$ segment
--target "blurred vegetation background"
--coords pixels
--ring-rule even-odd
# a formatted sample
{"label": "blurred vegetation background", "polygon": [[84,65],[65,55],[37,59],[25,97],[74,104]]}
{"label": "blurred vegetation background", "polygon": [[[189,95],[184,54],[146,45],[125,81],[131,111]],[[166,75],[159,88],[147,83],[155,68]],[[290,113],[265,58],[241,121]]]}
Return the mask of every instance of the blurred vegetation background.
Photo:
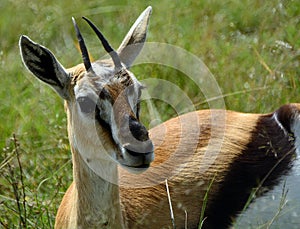
{"label": "blurred vegetation background", "polygon": [[[86,24],[78,19],[82,16],[87,16],[99,26],[113,46],[117,48],[132,24],[141,12],[150,4],[153,8],[149,30],[148,41],[167,43],[181,47],[199,57],[208,67],[217,81],[223,93],[227,109],[245,112],[258,112],[263,113],[273,111],[283,104],[293,102],[299,102],[300,68],[300,0],[276,0],[272,1],[246,0],[174,1],[141,1],[93,0],[89,1],[75,0],[56,1],[52,0],[1,0],[0,5],[0,73],[1,77],[0,102],[0,228],[53,228],[56,211],[65,191],[72,180],[72,172],[71,157],[66,129],[66,117],[63,106],[63,101],[48,87],[36,80],[23,66],[19,53],[18,42],[20,35],[25,34],[35,41],[49,48],[66,68],[81,63],[81,58],[76,46],[75,36],[71,19],[72,15],[77,19],[93,58],[104,55],[103,49],[99,47],[99,42]],[[182,89],[194,103],[197,109],[203,109],[208,107],[200,90],[181,73],[173,69],[149,64],[134,66],[132,70],[138,79],[161,78],[174,83]],[[165,104],[154,101],[164,121],[177,114]],[[147,111],[147,106],[143,103],[141,116],[146,126],[151,121]]]}

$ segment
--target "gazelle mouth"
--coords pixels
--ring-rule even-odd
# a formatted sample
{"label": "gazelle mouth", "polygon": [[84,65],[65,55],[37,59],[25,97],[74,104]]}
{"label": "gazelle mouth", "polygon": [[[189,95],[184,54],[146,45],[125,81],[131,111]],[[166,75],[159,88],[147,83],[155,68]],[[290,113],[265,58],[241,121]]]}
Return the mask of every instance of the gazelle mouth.
{"label": "gazelle mouth", "polygon": [[131,169],[138,170],[145,170],[149,168],[150,167],[150,163],[148,164],[144,164],[136,166],[131,166],[125,165],[126,167]]}
{"label": "gazelle mouth", "polygon": [[144,164],[137,166],[132,166],[121,164],[121,168],[122,167],[129,172],[135,174],[140,174],[146,171],[150,166],[150,164]]}
{"label": "gazelle mouth", "polygon": [[118,161],[121,166],[129,171],[129,172],[138,173],[146,171],[150,166],[154,159],[154,152],[142,153],[135,152],[127,149],[126,148],[122,148],[121,152],[121,156]]}

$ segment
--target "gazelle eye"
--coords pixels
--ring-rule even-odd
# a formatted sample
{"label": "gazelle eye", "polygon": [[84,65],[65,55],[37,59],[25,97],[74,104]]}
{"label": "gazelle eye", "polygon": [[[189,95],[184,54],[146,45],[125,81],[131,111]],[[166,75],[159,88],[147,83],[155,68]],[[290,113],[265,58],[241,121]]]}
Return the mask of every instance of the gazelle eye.
{"label": "gazelle eye", "polygon": [[96,104],[93,100],[88,97],[79,97],[77,100],[78,103],[82,112],[85,113],[90,113],[94,112],[96,108]]}

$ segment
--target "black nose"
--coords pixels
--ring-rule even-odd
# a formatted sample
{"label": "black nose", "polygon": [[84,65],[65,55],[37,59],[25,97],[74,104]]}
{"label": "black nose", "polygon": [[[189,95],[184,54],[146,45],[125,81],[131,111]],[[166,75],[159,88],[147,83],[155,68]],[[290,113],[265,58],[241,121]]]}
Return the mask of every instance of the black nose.
{"label": "black nose", "polygon": [[149,140],[149,137],[148,132],[144,125],[143,125],[136,119],[130,116],[129,117],[129,129],[133,137],[139,141],[143,141],[142,142]]}
{"label": "black nose", "polygon": [[150,153],[153,152],[154,148],[152,142],[149,138],[148,132],[146,128],[136,119],[134,117],[128,116],[123,119],[124,120],[122,129],[121,130],[120,135],[121,139],[120,139],[123,146],[127,150],[131,152],[131,155],[134,155],[135,153],[140,154]]}

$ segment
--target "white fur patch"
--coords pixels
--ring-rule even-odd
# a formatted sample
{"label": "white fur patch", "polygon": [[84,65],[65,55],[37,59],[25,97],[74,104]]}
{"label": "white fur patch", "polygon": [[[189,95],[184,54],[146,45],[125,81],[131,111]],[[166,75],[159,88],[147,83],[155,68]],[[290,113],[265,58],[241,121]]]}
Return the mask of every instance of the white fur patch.
{"label": "white fur patch", "polygon": [[300,142],[300,115],[298,114],[295,118],[293,124],[291,126],[291,130],[293,131],[295,138],[296,156],[296,161],[294,163],[293,171],[295,171],[296,175],[300,175]]}
{"label": "white fur patch", "polygon": [[278,125],[284,132],[286,135],[288,134],[286,130],[278,119],[277,115],[278,117],[277,112],[275,112],[272,117],[273,117],[273,118]]}

